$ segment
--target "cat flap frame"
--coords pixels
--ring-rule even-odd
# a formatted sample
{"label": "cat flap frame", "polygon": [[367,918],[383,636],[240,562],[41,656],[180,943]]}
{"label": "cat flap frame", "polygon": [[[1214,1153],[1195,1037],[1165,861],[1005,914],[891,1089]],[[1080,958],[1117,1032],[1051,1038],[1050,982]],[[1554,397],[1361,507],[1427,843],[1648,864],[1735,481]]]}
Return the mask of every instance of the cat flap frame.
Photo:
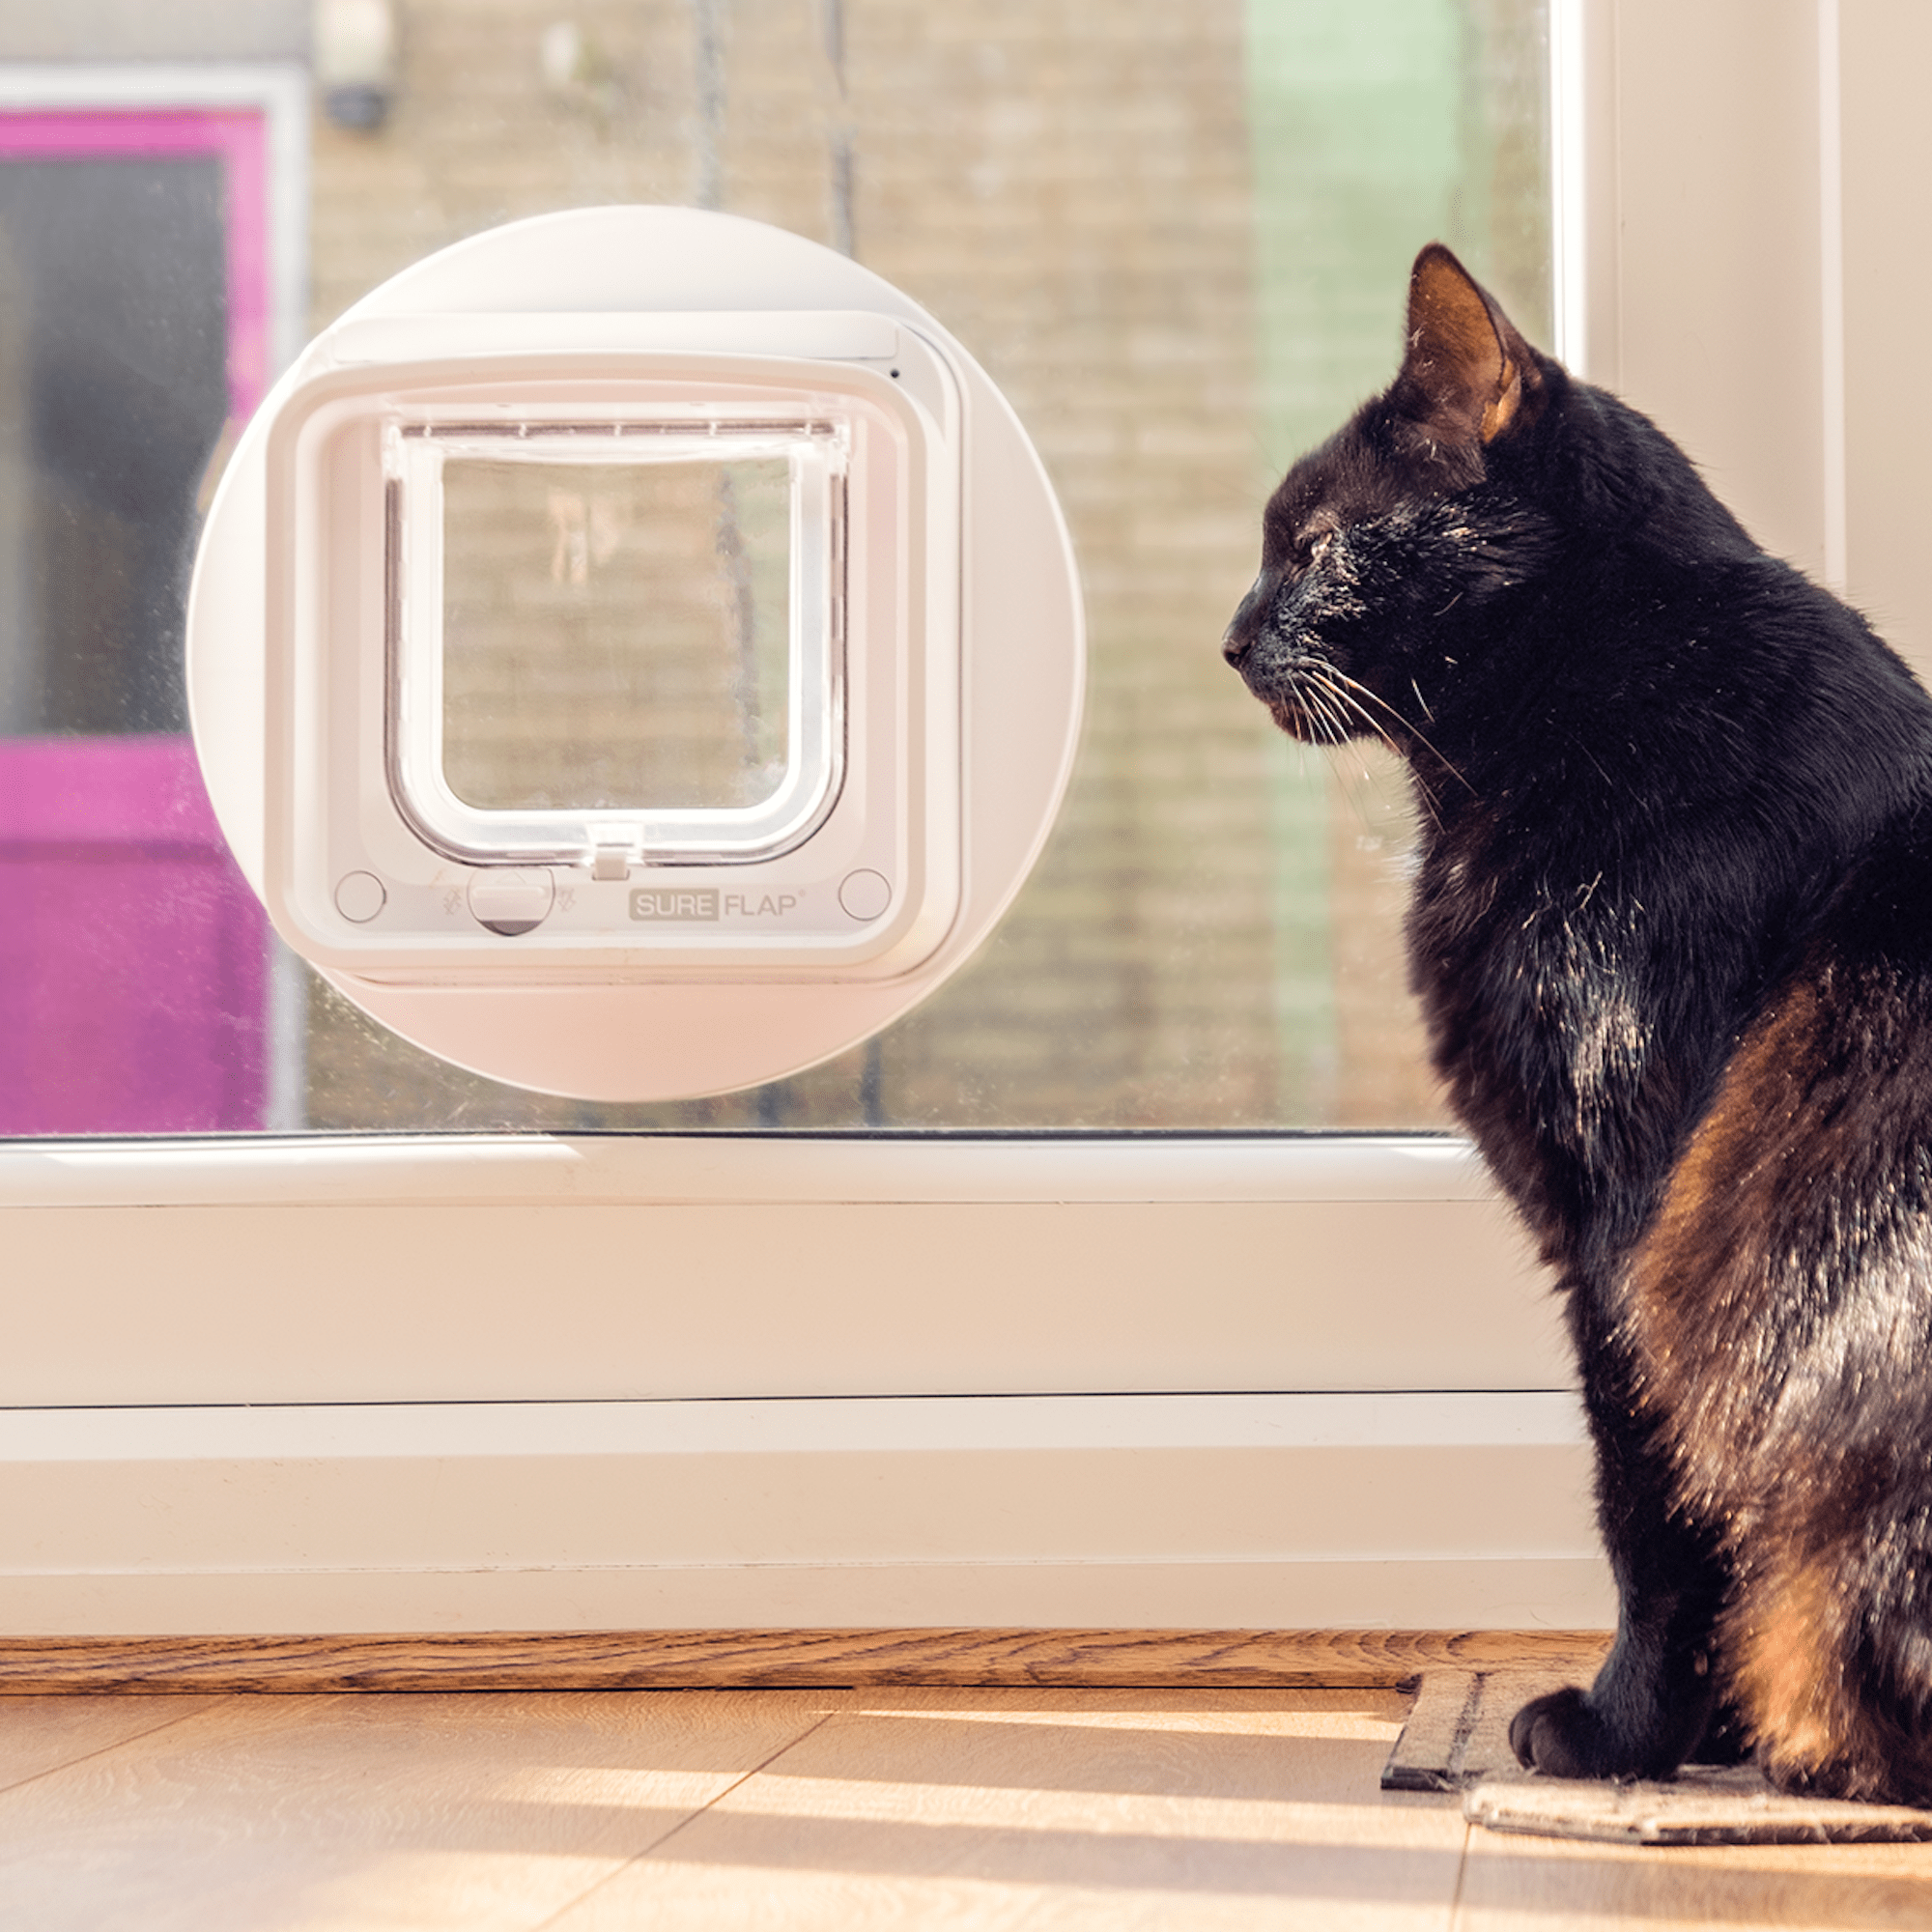
{"label": "cat flap frame", "polygon": [[[839,333],[815,317],[821,346],[881,351],[901,379],[817,359],[650,348],[541,350],[553,318],[511,314],[465,334],[472,354],[448,364],[421,353],[440,328],[384,331],[411,359],[336,368],[298,385],[268,433],[268,906],[283,937],[315,963],[388,980],[452,983],[517,973],[631,975],[822,965],[873,973],[916,967],[950,927],[957,898],[958,446],[903,385],[903,372],[929,352],[859,315]],[[760,794],[735,805],[648,796],[654,774],[633,768],[629,794],[598,800],[483,802],[464,794],[451,767],[452,554],[467,546],[445,480],[468,469],[623,482],[628,474],[741,469],[753,461],[787,471],[783,764]],[[513,571],[506,591],[526,684],[568,646]],[[701,337],[703,317],[607,321],[606,341]],[[652,610],[622,613],[648,659]],[[500,510],[488,535],[498,552],[517,541]],[[949,401],[950,377],[932,357],[927,391]],[[783,343],[790,317],[759,318],[768,341]],[[513,763],[574,747],[512,747]],[[337,354],[370,354],[354,328]],[[715,579],[715,557],[687,560]]]}
{"label": "cat flap frame", "polygon": [[[211,512],[190,607],[189,679],[197,744],[223,826],[285,942],[366,1009],[431,1050],[501,1079],[594,1098],[668,1098],[778,1078],[877,1031],[961,964],[1022,880],[1059,805],[1077,729],[1083,642],[1070,548],[1037,456],[984,375],[923,311],[846,259],[762,225],[688,210],[611,209],[521,222],[432,258],[367,298],[309,347],[246,433]],[[998,742],[973,726],[971,692],[1042,719]],[[540,287],[546,312],[511,305]]]}

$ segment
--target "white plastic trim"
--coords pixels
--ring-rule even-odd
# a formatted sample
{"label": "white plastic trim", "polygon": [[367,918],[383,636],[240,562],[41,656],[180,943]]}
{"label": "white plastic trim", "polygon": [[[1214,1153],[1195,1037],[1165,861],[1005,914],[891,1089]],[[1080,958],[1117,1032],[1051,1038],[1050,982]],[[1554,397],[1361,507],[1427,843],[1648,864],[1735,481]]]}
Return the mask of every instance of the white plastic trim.
{"label": "white plastic trim", "polygon": [[1268,1396],[471,1406],[0,1413],[0,1632],[14,1634],[409,1630],[1031,1624],[1458,1628],[1604,1625],[1611,1601],[1587,1509],[1588,1456],[1573,1398],[1519,1395]]}
{"label": "white plastic trim", "polygon": [[1471,1145],[1453,1135],[1259,1137],[955,1136],[913,1137],[586,1137],[454,1135],[0,1142],[0,1208],[409,1203],[567,1204],[1318,1202],[1488,1202],[1495,1191]]}
{"label": "white plastic trim", "polygon": [[1551,191],[1551,235],[1554,355],[1574,371],[1589,369],[1586,156],[1585,0],[1549,0],[1548,19]]}
{"label": "white plastic trim", "polygon": [[1845,234],[1842,48],[1840,0],[1817,0],[1818,52],[1818,134],[1821,409],[1822,412],[1823,573],[1827,585],[1841,596],[1847,589],[1848,502],[1846,394]]}
{"label": "white plastic trim", "polygon": [[1607,1622],[1611,1596],[1588,1518],[1588,1463],[1548,1297],[1467,1144],[1452,1138],[589,1139],[451,1137],[12,1144],[0,1149],[10,1352],[0,1382],[0,1634],[113,1635],[381,1631],[960,1626],[1588,1628]]}

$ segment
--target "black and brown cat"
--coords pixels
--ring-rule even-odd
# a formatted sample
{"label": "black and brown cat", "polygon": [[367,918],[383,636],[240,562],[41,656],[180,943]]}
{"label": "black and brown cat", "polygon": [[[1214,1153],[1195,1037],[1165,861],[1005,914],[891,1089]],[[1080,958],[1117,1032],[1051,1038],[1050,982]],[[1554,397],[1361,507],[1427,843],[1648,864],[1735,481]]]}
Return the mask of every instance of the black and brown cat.
{"label": "black and brown cat", "polygon": [[1413,266],[1405,359],[1393,384],[1290,471],[1265,507],[1262,572],[1227,632],[1226,654],[1287,732],[1316,743],[1375,735],[1406,755],[1420,808],[1420,867],[1406,926],[1413,978],[1450,1100],[1558,1273],[1597,1450],[1599,1516],[1622,1600],[1617,1643],[1593,1687],[1537,1699],[1516,1716],[1511,1738],[1523,1762],[1563,1776],[1663,1776],[1688,1758],[1753,1754],[1780,1787],[1932,1804],[1932,699],[1857,613],[1753,543],[1675,445],[1644,417],[1532,348],[1447,249],[1432,244]]}

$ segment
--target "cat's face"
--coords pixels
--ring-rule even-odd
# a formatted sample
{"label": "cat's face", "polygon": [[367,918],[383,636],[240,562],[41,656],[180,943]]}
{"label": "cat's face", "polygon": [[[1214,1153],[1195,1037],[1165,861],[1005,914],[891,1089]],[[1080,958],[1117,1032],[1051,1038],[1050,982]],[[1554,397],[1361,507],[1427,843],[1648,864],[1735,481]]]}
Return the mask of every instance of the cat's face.
{"label": "cat's face", "polygon": [[1520,577],[1532,516],[1491,484],[1491,456],[1499,440],[1523,433],[1536,412],[1541,379],[1536,356],[1449,252],[1433,243],[1418,259],[1411,281],[1407,357],[1393,386],[1289,471],[1264,512],[1262,571],[1229,626],[1223,648],[1253,693],[1288,733],[1317,744],[1379,735],[1406,753],[1452,680],[1469,620]]}

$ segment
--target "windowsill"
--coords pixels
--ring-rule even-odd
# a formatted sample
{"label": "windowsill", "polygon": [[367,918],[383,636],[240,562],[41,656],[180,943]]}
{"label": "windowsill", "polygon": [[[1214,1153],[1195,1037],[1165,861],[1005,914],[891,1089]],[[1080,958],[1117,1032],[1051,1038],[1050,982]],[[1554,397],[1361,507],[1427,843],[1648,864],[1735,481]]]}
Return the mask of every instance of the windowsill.
{"label": "windowsill", "polygon": [[1001,1134],[993,1135],[342,1135],[0,1142],[0,1208],[399,1204],[580,1205],[844,1203],[1256,1203],[1491,1202],[1494,1191],[1469,1143],[1450,1135]]}

